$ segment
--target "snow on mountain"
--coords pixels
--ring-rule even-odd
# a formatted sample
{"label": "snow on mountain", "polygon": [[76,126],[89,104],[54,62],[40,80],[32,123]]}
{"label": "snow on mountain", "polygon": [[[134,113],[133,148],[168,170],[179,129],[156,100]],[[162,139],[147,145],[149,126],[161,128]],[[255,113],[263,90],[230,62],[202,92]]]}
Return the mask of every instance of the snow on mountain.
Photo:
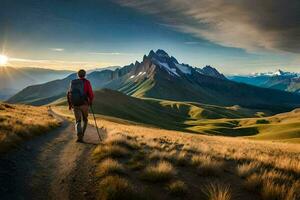
{"label": "snow on mountain", "polygon": [[169,63],[164,63],[157,60],[156,59],[156,64],[159,64],[157,65],[163,68],[171,75],[175,75],[179,77],[181,76],[176,72],[176,68],[172,68],[167,64]]}
{"label": "snow on mountain", "polygon": [[222,79],[226,79],[224,75],[220,73],[214,68],[210,66],[205,66],[203,69],[190,66],[186,64],[179,64],[179,63],[176,58],[175,59],[172,55],[171,57],[163,50],[160,49],[155,52],[151,50],[148,56],[151,60],[154,63],[167,71],[170,75],[174,76],[181,77],[180,73],[187,76],[191,75],[196,72],[200,73],[204,75],[210,76]]}
{"label": "snow on mountain", "polygon": [[191,67],[187,66],[188,65],[179,64],[175,63],[176,67],[179,68],[180,71],[185,74],[191,74]]}
{"label": "snow on mountain", "polygon": [[300,76],[300,74],[299,74],[292,72],[286,72],[282,70],[278,69],[277,71],[273,72],[268,72],[258,73],[254,73],[252,76],[256,77],[261,76],[293,76],[295,77]]}

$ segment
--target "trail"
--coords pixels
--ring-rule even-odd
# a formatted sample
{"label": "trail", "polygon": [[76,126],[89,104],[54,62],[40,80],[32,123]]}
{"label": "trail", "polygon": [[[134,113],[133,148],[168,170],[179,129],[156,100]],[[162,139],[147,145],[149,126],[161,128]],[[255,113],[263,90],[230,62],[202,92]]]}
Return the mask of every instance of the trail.
{"label": "trail", "polygon": [[94,184],[93,171],[94,165],[90,155],[92,151],[99,142],[96,130],[93,126],[88,125],[84,139],[85,143],[75,143],[77,137],[74,131],[73,123],[70,122],[52,112],[55,117],[62,119],[62,126],[55,130],[36,137],[24,143],[13,150],[5,154],[0,156],[0,199],[54,199],[94,199]]}

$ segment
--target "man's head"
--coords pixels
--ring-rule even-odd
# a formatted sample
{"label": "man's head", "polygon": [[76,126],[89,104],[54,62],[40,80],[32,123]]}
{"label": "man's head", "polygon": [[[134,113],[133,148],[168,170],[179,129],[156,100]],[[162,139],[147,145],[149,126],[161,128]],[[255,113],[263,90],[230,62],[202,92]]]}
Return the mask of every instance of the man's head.
{"label": "man's head", "polygon": [[80,78],[84,78],[86,75],[86,71],[82,69],[80,69],[77,73],[78,77]]}

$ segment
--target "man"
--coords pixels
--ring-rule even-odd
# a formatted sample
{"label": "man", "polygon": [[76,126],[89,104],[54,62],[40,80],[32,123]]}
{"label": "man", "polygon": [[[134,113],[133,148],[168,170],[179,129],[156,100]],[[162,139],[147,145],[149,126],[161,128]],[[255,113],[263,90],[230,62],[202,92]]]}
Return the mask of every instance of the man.
{"label": "man", "polygon": [[[75,127],[77,134],[77,142],[83,142],[83,139],[86,128],[87,128],[88,116],[89,105],[92,105],[93,100],[94,96],[90,82],[85,78],[86,74],[85,70],[82,69],[78,71],[77,76],[78,74],[78,79],[72,80],[70,86],[70,88],[67,94],[68,102],[70,111],[73,107],[73,110],[75,117],[76,122]],[[82,127],[81,120],[83,120],[83,125]]]}

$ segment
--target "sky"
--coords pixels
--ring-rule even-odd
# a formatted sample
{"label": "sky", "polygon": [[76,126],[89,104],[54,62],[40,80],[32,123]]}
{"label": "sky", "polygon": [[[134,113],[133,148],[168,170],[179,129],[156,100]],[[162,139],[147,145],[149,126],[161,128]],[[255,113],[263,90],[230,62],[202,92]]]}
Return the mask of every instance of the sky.
{"label": "sky", "polygon": [[88,69],[111,66],[123,66],[142,59],[144,54],[148,54],[150,50],[163,49],[181,62],[197,67],[208,65],[215,67],[224,74],[247,74],[258,72],[274,71],[280,68],[287,71],[300,72],[300,0],[275,0],[184,0],[44,0],[0,0],[0,53],[9,56],[8,65],[16,67],[37,67],[75,70],[81,68]]}

